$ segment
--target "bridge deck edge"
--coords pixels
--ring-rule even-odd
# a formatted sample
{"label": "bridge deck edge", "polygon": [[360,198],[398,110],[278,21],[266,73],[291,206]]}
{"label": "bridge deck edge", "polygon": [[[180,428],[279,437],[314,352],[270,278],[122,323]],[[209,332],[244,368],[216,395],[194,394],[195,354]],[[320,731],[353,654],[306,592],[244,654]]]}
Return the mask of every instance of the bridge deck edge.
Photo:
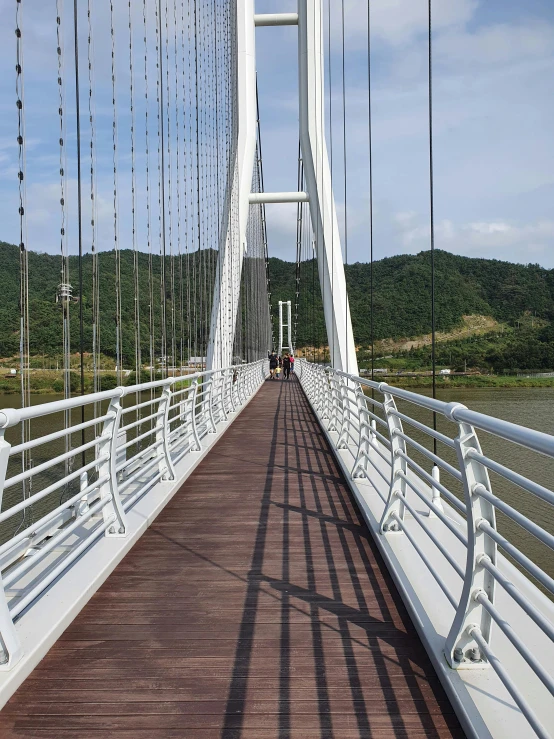
{"label": "bridge deck edge", "polygon": [[24,653],[22,658],[10,671],[0,672],[0,711],[22,684],[110,575],[179,490],[187,479],[263,387],[263,382],[237,411],[228,414],[229,420],[222,422],[214,433],[203,438],[201,452],[191,452],[176,464],[175,480],[158,482],[127,512],[128,534],[125,538],[101,538],[95,541],[73,565],[41,595],[32,608],[23,614],[16,624]]}

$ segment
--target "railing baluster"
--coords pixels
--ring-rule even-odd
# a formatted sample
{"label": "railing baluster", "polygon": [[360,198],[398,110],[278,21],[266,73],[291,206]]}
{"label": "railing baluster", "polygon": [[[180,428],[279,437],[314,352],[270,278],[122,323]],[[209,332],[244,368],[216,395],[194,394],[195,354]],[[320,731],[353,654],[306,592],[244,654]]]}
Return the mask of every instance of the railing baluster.
{"label": "railing baluster", "polygon": [[404,499],[406,495],[406,483],[404,477],[408,472],[407,460],[401,455],[407,455],[406,442],[396,432],[403,433],[402,423],[396,414],[390,412],[397,409],[393,396],[386,391],[387,385],[383,382],[379,388],[384,395],[384,410],[389,430],[391,445],[391,474],[388,500],[380,522],[380,533],[401,532],[396,516],[402,521],[405,513]]}
{"label": "railing baluster", "polygon": [[339,407],[340,399],[340,388],[337,376],[333,371],[330,371],[329,376],[331,395],[331,411],[328,429],[331,432],[339,432],[340,423],[339,419],[340,405]]}
{"label": "railing baluster", "polygon": [[208,410],[209,423],[210,427],[208,431],[210,433],[216,433],[217,431],[213,408],[214,400],[213,388],[214,382],[214,376],[211,374],[207,381],[207,391],[205,397],[207,402]]}
{"label": "railing baluster", "polygon": [[191,384],[191,391],[190,395],[192,403],[192,411],[191,415],[193,436],[196,448],[191,451],[201,451],[202,447],[200,439],[198,432],[197,421],[197,399],[199,380],[197,377]]}
{"label": "railing baluster", "polygon": [[337,449],[344,449],[348,447],[350,439],[349,433],[352,427],[351,420],[351,395],[349,391],[350,387],[350,379],[342,375],[340,377],[340,384],[342,412],[339,438],[337,442]]}
{"label": "railing baluster", "polygon": [[171,406],[171,401],[172,395],[170,382],[163,389],[158,406],[158,410],[162,413],[156,420],[156,441],[161,443],[156,447],[156,452],[159,459],[159,470],[163,480],[171,480],[175,479],[175,471],[170,451],[169,440],[169,413]]}
{"label": "railing baluster", "polygon": [[[10,614],[5,594],[1,573],[0,571],[0,671],[6,671],[11,669],[19,660],[23,654],[21,644]],[[4,429],[0,429],[0,511],[2,507],[2,496],[6,477],[11,445],[4,439]]]}
{"label": "railing baluster", "polygon": [[[485,642],[490,645],[491,638],[492,618],[486,608],[475,598],[484,592],[490,602],[494,604],[495,590],[495,579],[489,571],[480,564],[481,557],[487,556],[492,565],[496,564],[497,544],[479,528],[479,522],[485,520],[492,528],[496,529],[495,507],[484,498],[473,493],[475,486],[481,484],[491,491],[491,486],[487,468],[468,454],[468,450],[474,450],[481,454],[481,447],[474,427],[467,423],[458,422],[459,434],[454,440],[460,469],[462,473],[467,516],[467,536],[468,540],[466,566],[463,588],[458,607],[451,629],[446,641],[445,653],[449,663],[455,669],[471,667],[484,667],[489,665],[472,633],[477,628]],[[466,407],[457,403],[450,403],[446,415],[450,420],[455,421],[452,414],[455,409]]]}
{"label": "railing baluster", "polygon": [[116,469],[117,463],[117,442],[122,410],[121,399],[125,392],[125,388],[118,388],[118,394],[111,399],[108,409],[108,417],[104,422],[103,428],[96,447],[98,458],[104,457],[98,465],[98,477],[108,476],[108,479],[99,488],[100,498],[111,496],[111,500],[101,509],[106,524],[115,517],[115,523],[108,528],[105,533],[105,537],[126,537],[126,518],[120,495]]}
{"label": "railing baluster", "polygon": [[369,459],[371,452],[371,447],[370,443],[373,437],[370,417],[368,411],[366,398],[361,385],[358,385],[356,398],[358,410],[359,426],[359,440],[357,456],[351,473],[353,478],[368,477],[367,472]]}

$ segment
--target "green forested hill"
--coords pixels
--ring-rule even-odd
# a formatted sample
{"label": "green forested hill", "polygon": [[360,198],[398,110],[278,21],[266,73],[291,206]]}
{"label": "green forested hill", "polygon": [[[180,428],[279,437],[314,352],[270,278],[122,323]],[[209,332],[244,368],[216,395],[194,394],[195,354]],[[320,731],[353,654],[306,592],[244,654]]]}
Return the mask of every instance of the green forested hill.
{"label": "green forested hill", "polygon": [[[436,321],[438,330],[448,331],[460,323],[463,315],[478,314],[490,316],[499,321],[514,324],[526,311],[548,321],[554,320],[554,270],[548,270],[536,265],[521,265],[495,260],[467,258],[436,250]],[[431,329],[430,278],[430,255],[428,251],[415,255],[394,256],[374,263],[374,339],[409,337],[429,333]],[[367,345],[370,340],[370,264],[355,263],[345,267],[355,338],[358,344]],[[273,300],[294,299],[295,265],[276,259],[270,259]],[[306,264],[301,281],[301,291],[309,309],[311,323],[312,289],[312,267]],[[323,330],[319,288],[316,281],[318,332]],[[309,335],[304,339],[309,343]]]}
{"label": "green forested hill", "polygon": [[[554,321],[554,271],[535,265],[519,265],[497,260],[474,259],[436,251],[436,313],[438,330],[447,331],[459,325],[464,315],[480,313],[512,326],[527,312],[546,322]],[[418,336],[430,332],[430,266],[429,251],[415,255],[406,255],[387,258],[374,263],[374,325],[375,339]],[[60,309],[55,302],[56,289],[60,279],[60,257],[29,252],[29,283],[31,298],[31,352],[54,354],[60,351],[61,321]],[[11,356],[19,350],[19,256],[17,247],[0,242],[0,356]],[[298,326],[298,345],[326,343],[316,266],[308,261],[301,268],[301,296]],[[356,343],[367,346],[370,341],[370,265],[357,263],[345,267]],[[101,279],[100,290],[102,349],[106,354],[113,354],[115,343],[114,305],[115,301],[114,252],[99,254]],[[133,253],[124,249],[121,254],[124,355],[133,357],[134,320]],[[272,258],[270,264],[273,306],[280,300],[295,300],[295,264]],[[92,257],[86,254],[83,264],[84,280],[85,348],[90,352],[92,337],[91,293],[92,273]],[[139,258],[139,277],[141,300],[141,328],[146,352],[148,333],[148,255],[140,253]],[[153,257],[155,313],[159,315],[160,291],[160,257]],[[72,312],[72,344],[77,351],[78,333],[78,311],[76,305]],[[198,256],[190,256],[184,264],[184,271],[199,269]],[[70,273],[73,286],[77,285],[77,258],[70,257]],[[210,310],[211,285],[206,288],[202,310]],[[210,250],[204,256],[204,267],[216,254]],[[195,308],[200,311],[198,295]]]}

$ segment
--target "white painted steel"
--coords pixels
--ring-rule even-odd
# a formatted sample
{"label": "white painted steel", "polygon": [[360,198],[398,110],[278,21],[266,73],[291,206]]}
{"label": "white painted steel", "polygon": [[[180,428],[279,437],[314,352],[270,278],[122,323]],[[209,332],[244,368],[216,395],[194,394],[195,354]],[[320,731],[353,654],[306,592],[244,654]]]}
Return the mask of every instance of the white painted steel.
{"label": "white painted steel", "polygon": [[250,204],[259,204],[286,203],[309,202],[309,195],[305,192],[263,192],[261,193],[250,193],[249,200]]}
{"label": "white painted steel", "polygon": [[[536,586],[530,575],[554,595],[554,580],[497,529],[495,513],[497,508],[554,551],[554,537],[522,512],[495,496],[487,469],[554,506],[554,492],[485,456],[479,447],[478,431],[485,431],[540,454],[554,457],[554,437],[469,410],[460,403],[444,403],[418,394],[299,360],[296,367],[305,391],[348,479],[358,502],[465,729],[469,736],[508,738],[547,736],[554,726],[554,604]],[[410,417],[407,403],[441,414],[452,425],[453,437],[447,436]],[[436,455],[409,435],[411,427],[439,442]],[[438,464],[456,484],[463,484],[462,502],[439,475]],[[429,472],[411,457],[411,449],[428,460]],[[443,448],[458,458],[455,465],[440,456]],[[513,557],[523,570],[518,572],[504,555]],[[377,421],[388,429],[387,435],[377,432]],[[397,400],[407,401],[401,413],[396,407]]]}
{"label": "white painted steel", "polygon": [[[240,293],[243,258],[247,247],[246,239],[257,136],[257,114],[255,46],[254,0],[237,0],[236,52],[238,131],[236,158],[232,176],[227,184],[225,211],[220,238],[206,364],[207,369],[218,369],[230,366],[233,360],[232,355]],[[238,210],[238,224],[235,223],[234,210]]]}
{"label": "white painted steel", "polygon": [[291,26],[298,25],[298,13],[277,13],[275,14],[256,14],[254,17],[255,27],[281,26]]}
{"label": "white painted steel", "polygon": [[[267,361],[260,362],[158,381],[31,407],[22,410],[6,409],[0,413],[0,498],[18,482],[28,478],[39,488],[31,496],[3,510],[0,519],[4,526],[15,520],[14,531],[0,547],[0,670],[12,670],[23,655],[14,619],[37,602],[53,580],[63,575],[80,555],[100,538],[127,539],[129,532],[128,519],[135,504],[159,482],[176,480],[176,467],[187,455],[202,452],[205,438],[216,434],[229,415],[244,405],[264,380],[267,373]],[[33,439],[32,446],[43,457],[57,459],[59,464],[54,467],[46,463],[17,474],[12,470],[23,445],[11,446],[5,437],[7,430],[17,427],[23,417],[31,420],[63,412],[70,403],[72,407],[84,406],[89,414],[99,414],[85,423]],[[93,436],[90,441],[58,456],[51,452],[62,437],[68,437],[84,428]],[[33,521],[34,505],[60,490],[64,493],[54,508]],[[30,512],[30,524],[19,532],[15,517],[22,512]],[[68,455],[77,468],[68,473],[64,464]],[[46,471],[55,480],[46,486],[42,477]],[[155,394],[148,402],[140,398],[141,392]],[[141,400],[123,408],[125,398]],[[122,447],[117,441],[122,433],[128,439]],[[84,466],[80,460],[83,450],[89,455]],[[125,454],[133,447],[131,457]]]}
{"label": "white painted steel", "polygon": [[[292,343],[292,312],[291,301],[279,301],[279,334],[278,355],[282,356],[285,349],[291,354],[293,350]],[[283,306],[286,310],[286,320],[283,316]],[[286,343],[285,340],[285,328],[287,330]]]}
{"label": "white painted steel", "polygon": [[319,277],[332,366],[354,374],[358,372],[357,363],[345,277],[340,235],[333,194],[330,169],[325,137],[324,68],[322,0],[298,0],[299,83],[299,115],[301,148],[306,187],[310,200],[310,211],[315,240]]}

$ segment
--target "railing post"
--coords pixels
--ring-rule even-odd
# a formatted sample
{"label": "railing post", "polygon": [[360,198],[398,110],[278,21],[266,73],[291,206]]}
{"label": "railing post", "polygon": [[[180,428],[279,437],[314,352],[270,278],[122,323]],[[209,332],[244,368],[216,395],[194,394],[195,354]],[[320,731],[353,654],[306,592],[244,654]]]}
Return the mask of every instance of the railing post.
{"label": "railing post", "polygon": [[338,432],[340,423],[339,418],[339,412],[341,411],[340,402],[340,397],[341,395],[338,380],[337,382],[336,374],[331,370],[329,373],[330,393],[331,399],[331,411],[328,429],[330,431]]}
{"label": "railing post", "polygon": [[254,388],[254,378],[252,368],[249,364],[246,370],[246,399],[250,398],[253,392]]}
{"label": "railing post", "polygon": [[238,381],[237,383],[238,387],[238,391],[239,403],[241,406],[246,402],[245,385],[245,371],[243,366],[240,367]]}
{"label": "railing post", "polygon": [[[20,641],[9,610],[1,575],[0,572],[0,671],[8,671],[19,661],[23,653]],[[4,429],[0,429],[0,508],[1,510],[2,497],[9,459],[11,446],[4,438]]]}
{"label": "railing post", "polygon": [[206,394],[207,398],[208,408],[209,424],[211,428],[208,431],[208,433],[216,433],[217,431],[213,410],[213,401],[214,395],[213,391],[214,387],[214,375],[210,375],[208,381],[208,386]]}
{"label": "railing post", "polygon": [[220,372],[212,374],[213,384],[212,389],[211,402],[215,420],[215,414],[217,408],[217,420],[214,422],[217,424],[224,420],[225,420],[224,412],[221,409],[221,403],[220,399],[221,391],[220,384],[221,376]]}
{"label": "railing post", "polygon": [[122,409],[121,399],[125,392],[125,388],[117,388],[118,394],[111,399],[108,409],[108,417],[104,422],[103,428],[96,447],[98,457],[107,457],[98,464],[98,477],[108,476],[108,479],[99,488],[100,498],[111,497],[110,501],[101,509],[106,523],[110,520],[116,519],[105,533],[105,537],[126,537],[126,518],[119,492],[116,468],[117,464],[117,441]]}
{"label": "railing post", "polygon": [[226,374],[225,370],[221,370],[218,374],[219,387],[218,388],[219,402],[221,417],[221,421],[227,421],[227,412],[225,404],[226,402],[225,398],[226,392]]}
{"label": "railing post", "polygon": [[367,477],[367,467],[369,458],[371,451],[371,441],[373,441],[373,436],[370,417],[368,411],[366,397],[362,386],[359,384],[356,398],[358,410],[359,424],[360,428],[359,433],[359,443],[357,456],[351,473],[353,478]]}
{"label": "railing post", "polygon": [[192,383],[191,388],[191,416],[192,430],[195,443],[197,449],[191,449],[191,451],[201,451],[202,447],[198,432],[196,414],[196,403],[198,390],[199,380],[197,377]]}
{"label": "railing post", "polygon": [[397,519],[404,520],[405,509],[404,500],[406,494],[406,483],[404,477],[408,471],[406,459],[402,456],[407,454],[406,443],[396,432],[403,433],[402,420],[392,411],[396,411],[396,405],[393,396],[387,392],[387,383],[383,383],[378,387],[384,396],[384,410],[388,426],[391,445],[391,477],[388,500],[380,522],[380,533],[395,532],[401,532]]}
{"label": "railing post", "polygon": [[11,444],[5,440],[5,429],[0,428],[0,511],[2,507],[4,486],[7,473],[7,469],[9,461],[11,446]]}
{"label": "railing post", "polygon": [[322,399],[321,408],[321,419],[329,419],[329,391],[330,391],[327,372],[326,373],[325,368],[321,367],[318,374],[319,378],[320,391]]}
{"label": "railing post", "polygon": [[349,433],[351,426],[351,411],[350,404],[351,402],[349,390],[349,378],[341,375],[340,378],[340,385],[342,404],[342,414],[339,438],[336,445],[338,449],[344,449],[348,447],[349,443]]}
{"label": "railing post", "polygon": [[[429,508],[429,510],[427,514],[429,518],[437,518],[436,514],[433,509],[437,509],[442,512],[444,511],[441,498],[440,491],[437,487],[433,486],[431,487],[432,499],[432,503],[433,507]],[[440,484],[440,469],[435,463],[432,468],[432,477],[436,482]]]}
{"label": "railing post", "polygon": [[316,413],[320,414],[320,391],[319,374],[317,366],[313,365],[311,366],[312,376],[312,394],[313,398],[312,403]]}
{"label": "railing post", "polygon": [[236,412],[235,393],[235,387],[237,376],[235,368],[231,368],[227,371],[228,373],[228,392],[229,396],[230,412]]}
{"label": "railing post", "polygon": [[159,459],[159,470],[162,474],[162,480],[175,480],[175,471],[171,457],[169,445],[169,414],[171,406],[171,398],[172,396],[170,382],[162,388],[163,389],[158,406],[160,413],[156,420],[156,442],[160,442],[156,448],[156,453]]}
{"label": "railing post", "polygon": [[[491,573],[480,564],[485,557],[493,564],[496,564],[496,544],[480,527],[481,522],[487,522],[490,527],[496,530],[495,510],[493,505],[475,492],[480,485],[491,491],[490,479],[486,467],[469,454],[472,449],[481,455],[481,448],[475,429],[470,424],[458,422],[459,433],[454,441],[463,482],[467,521],[467,556],[464,583],[457,611],[449,634],[446,641],[445,652],[447,660],[452,668],[459,669],[488,667],[489,665],[473,635],[475,631],[479,632],[486,643],[490,645],[492,624],[492,618],[484,606],[479,602],[478,597],[484,593],[490,602],[494,604],[495,580]],[[456,423],[455,413],[457,408],[466,408],[461,403],[451,403],[447,408],[446,416]]]}

